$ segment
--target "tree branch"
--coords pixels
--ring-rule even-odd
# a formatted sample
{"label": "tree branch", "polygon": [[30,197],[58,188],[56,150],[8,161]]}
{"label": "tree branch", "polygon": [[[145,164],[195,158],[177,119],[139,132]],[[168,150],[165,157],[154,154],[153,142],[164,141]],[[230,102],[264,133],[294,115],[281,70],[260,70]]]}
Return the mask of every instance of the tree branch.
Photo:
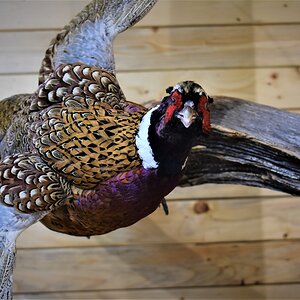
{"label": "tree branch", "polygon": [[273,189],[300,196],[300,115],[242,100],[226,97],[214,97],[215,101],[211,108],[212,122],[212,130],[207,138],[199,140],[199,146],[194,147],[188,161],[182,181],[180,186],[188,186],[206,183],[228,183],[248,185]]}

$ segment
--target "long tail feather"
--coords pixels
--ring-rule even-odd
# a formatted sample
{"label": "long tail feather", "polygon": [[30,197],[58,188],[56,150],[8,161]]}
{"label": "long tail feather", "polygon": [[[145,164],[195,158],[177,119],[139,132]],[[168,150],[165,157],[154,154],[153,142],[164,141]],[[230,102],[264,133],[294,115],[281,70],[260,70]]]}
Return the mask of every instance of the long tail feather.
{"label": "long tail feather", "polygon": [[[16,250],[16,240],[20,233],[30,226],[38,221],[45,216],[49,212],[45,211],[40,211],[32,212],[29,214],[18,212],[14,207],[8,206],[2,203],[0,199],[0,300],[8,300],[12,299],[13,273],[14,266],[15,262]],[[0,186],[2,191],[5,184],[5,180],[1,179],[4,185]],[[0,194],[0,198],[3,198],[3,194]]]}
{"label": "long tail feather", "polygon": [[12,299],[13,274],[13,270],[15,262],[15,253],[16,249],[15,247],[15,243],[18,233],[6,232],[7,233],[0,232],[0,300],[8,300]]}
{"label": "long tail feather", "polygon": [[129,28],[141,19],[153,6],[158,0],[94,0],[88,5],[52,40],[43,60],[40,71],[39,84],[43,83],[54,68],[64,63],[72,63],[79,62],[100,67],[109,71],[115,73],[115,64],[112,46],[114,38],[121,32]]}

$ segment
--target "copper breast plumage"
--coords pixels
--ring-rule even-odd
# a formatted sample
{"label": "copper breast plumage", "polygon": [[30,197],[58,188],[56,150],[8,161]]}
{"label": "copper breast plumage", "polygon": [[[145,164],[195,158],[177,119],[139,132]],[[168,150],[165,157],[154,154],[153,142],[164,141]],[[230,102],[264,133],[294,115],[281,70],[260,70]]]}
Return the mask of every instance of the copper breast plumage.
{"label": "copper breast plumage", "polygon": [[34,145],[44,161],[58,173],[80,188],[91,188],[117,174],[132,169],[141,165],[135,143],[135,136],[141,119],[145,113],[145,109],[138,105],[135,109],[126,101],[114,75],[101,69],[80,64],[61,65],[38,90],[35,101],[31,104],[31,109],[37,116],[33,128],[35,134]]}

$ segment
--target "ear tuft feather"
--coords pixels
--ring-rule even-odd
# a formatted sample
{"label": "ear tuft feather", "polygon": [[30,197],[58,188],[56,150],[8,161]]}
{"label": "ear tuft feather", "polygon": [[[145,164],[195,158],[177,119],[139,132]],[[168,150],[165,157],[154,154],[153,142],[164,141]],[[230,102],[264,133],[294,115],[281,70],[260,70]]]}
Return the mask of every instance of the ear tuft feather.
{"label": "ear tuft feather", "polygon": [[169,95],[173,90],[173,86],[171,86],[167,88],[166,91]]}
{"label": "ear tuft feather", "polygon": [[208,103],[213,103],[214,101],[214,99],[212,97],[208,96]]}

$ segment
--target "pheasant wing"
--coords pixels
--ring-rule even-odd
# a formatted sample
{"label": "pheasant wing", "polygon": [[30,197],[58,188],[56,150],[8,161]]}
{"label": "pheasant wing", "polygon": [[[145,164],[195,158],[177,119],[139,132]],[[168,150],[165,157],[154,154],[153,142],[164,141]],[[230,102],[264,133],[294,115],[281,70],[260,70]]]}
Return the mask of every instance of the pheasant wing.
{"label": "pheasant wing", "polygon": [[132,26],[142,18],[153,6],[158,0],[117,0],[113,1],[95,0],[89,4],[51,41],[50,45],[45,54],[40,71],[39,83],[43,83],[48,78],[49,74],[61,64],[80,62],[98,67],[109,71],[115,74],[115,63],[112,45],[115,37],[121,32]]}

